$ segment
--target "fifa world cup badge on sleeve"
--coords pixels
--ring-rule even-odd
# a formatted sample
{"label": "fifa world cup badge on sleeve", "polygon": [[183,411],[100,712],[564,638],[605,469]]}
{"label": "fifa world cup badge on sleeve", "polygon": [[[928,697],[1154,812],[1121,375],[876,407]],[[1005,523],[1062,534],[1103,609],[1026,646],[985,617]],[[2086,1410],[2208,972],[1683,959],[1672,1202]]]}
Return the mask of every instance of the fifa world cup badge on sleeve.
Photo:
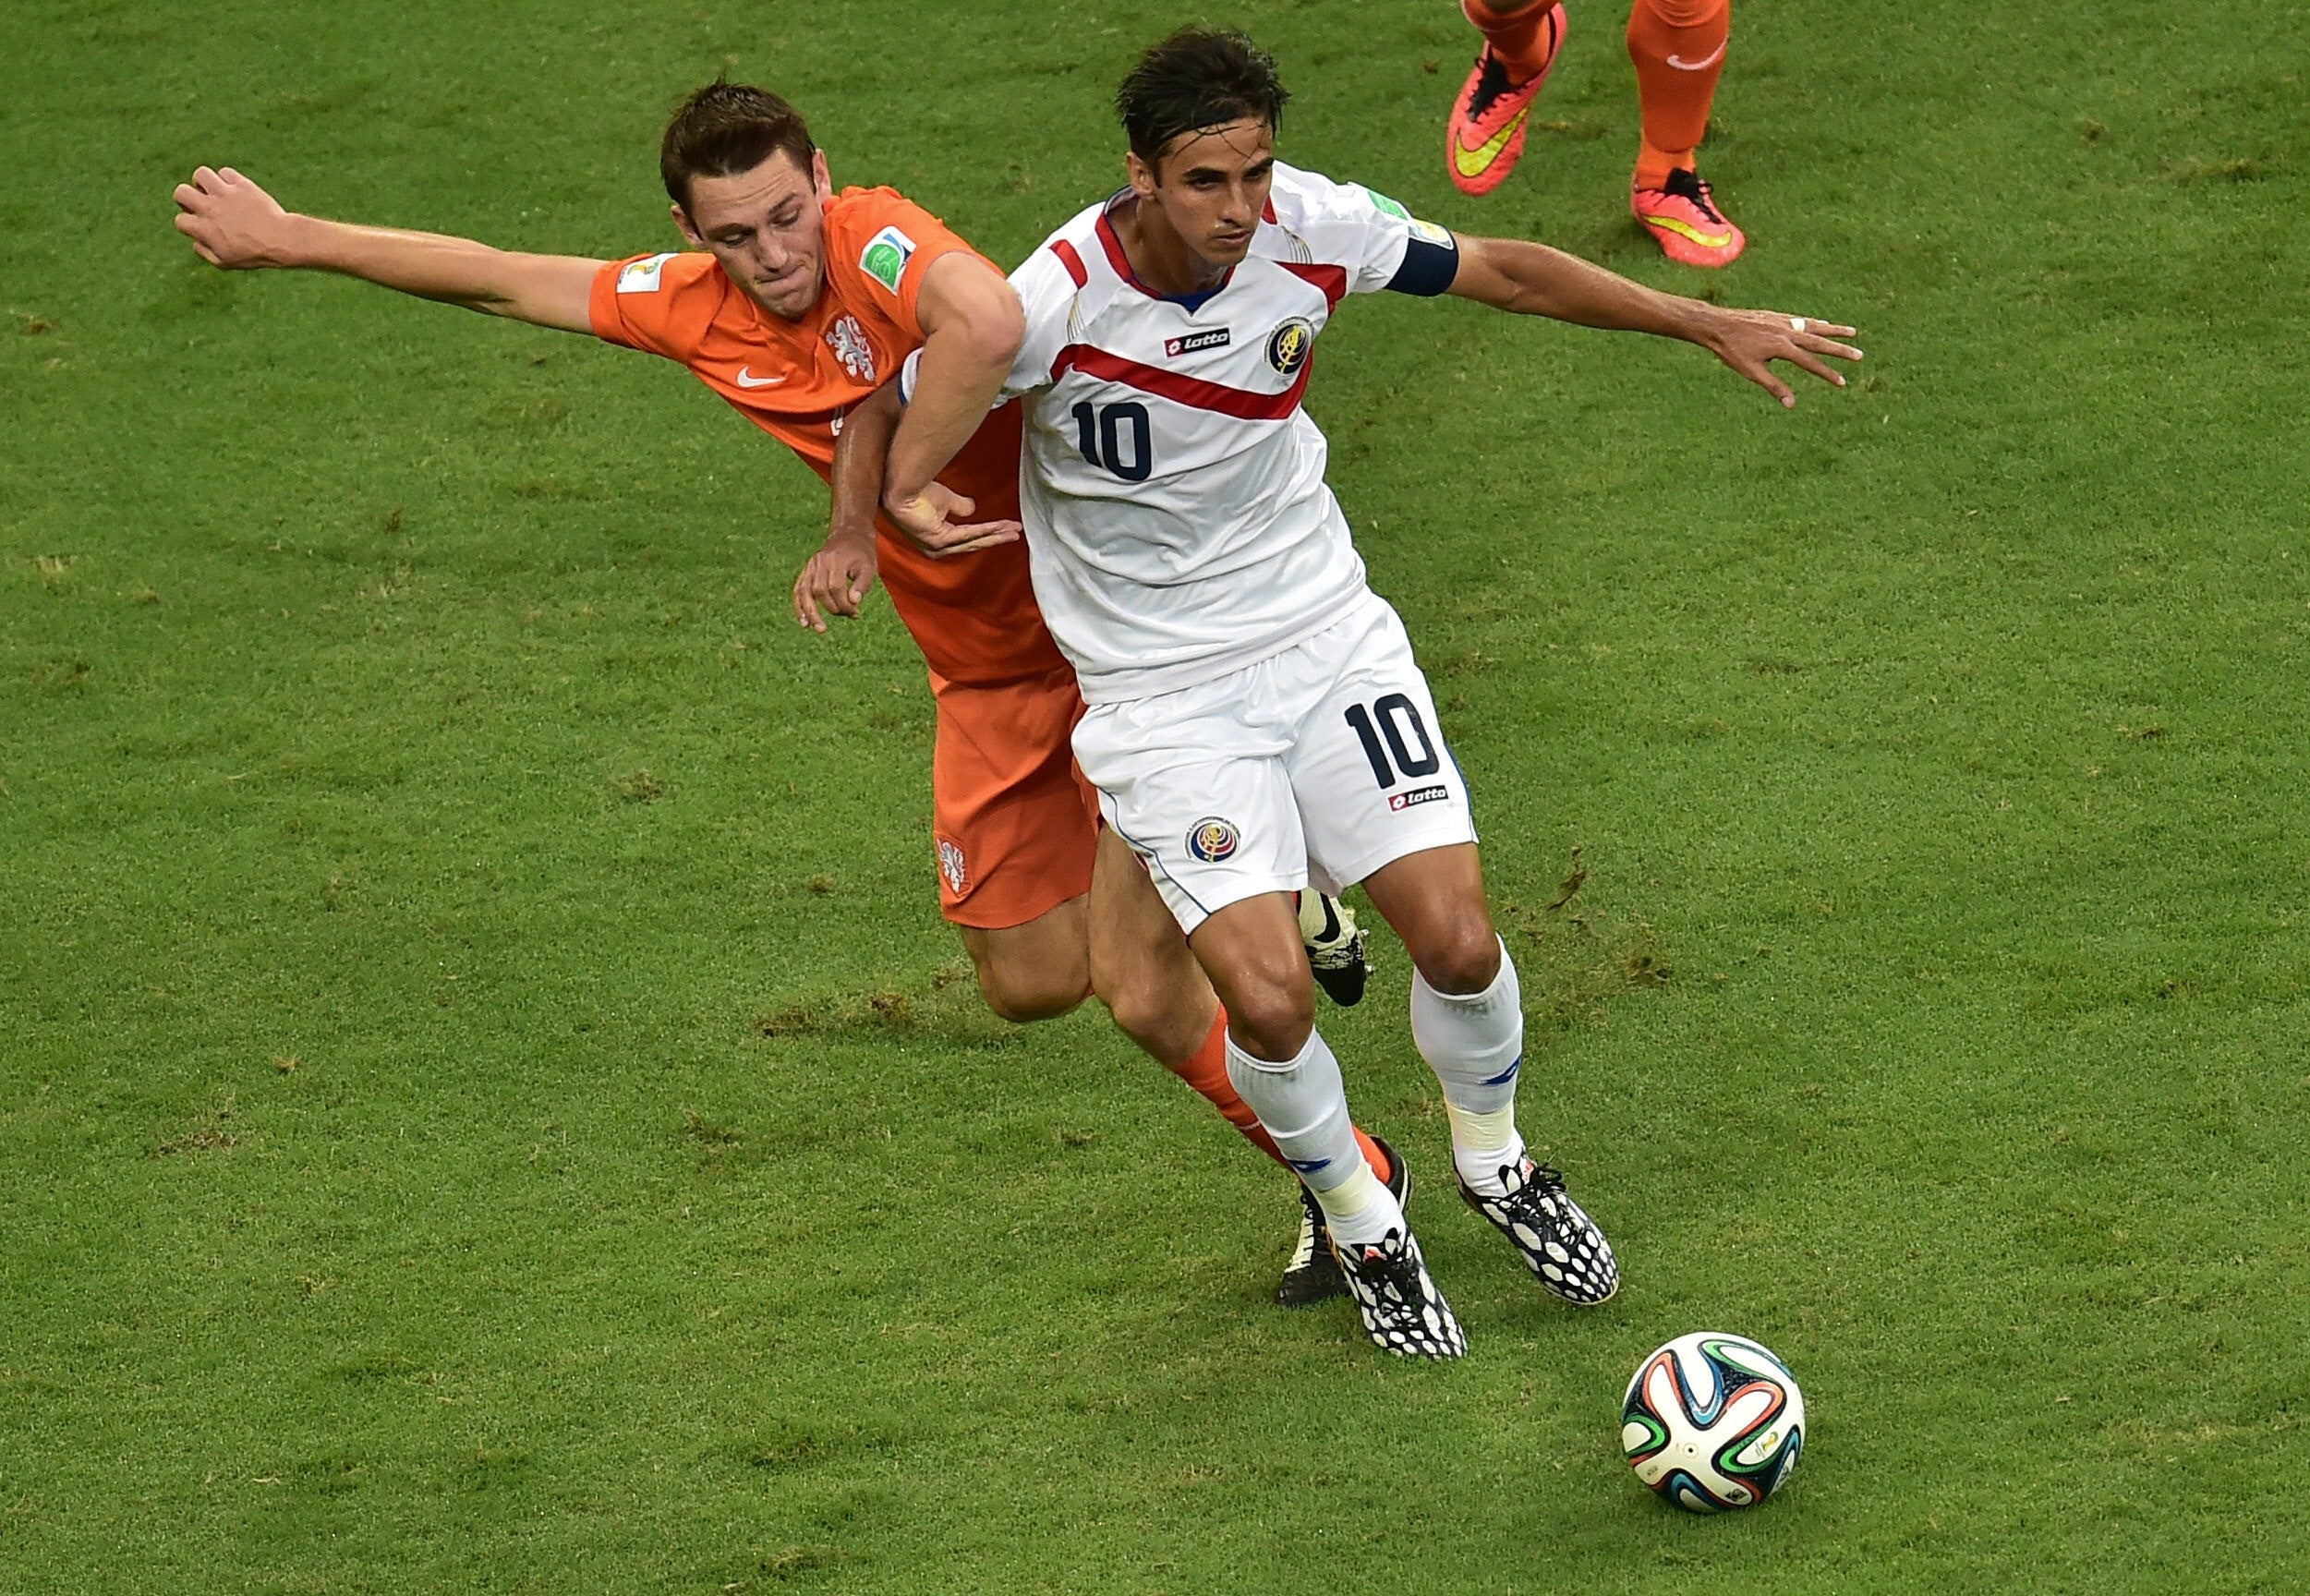
{"label": "fifa world cup badge on sleeve", "polygon": [[621,270],[615,283],[615,292],[620,294],[658,292],[660,286],[660,278],[664,265],[675,257],[670,252],[633,261]]}
{"label": "fifa world cup badge on sleeve", "polygon": [[1190,829],[1187,840],[1188,851],[1195,859],[1207,864],[1222,863],[1236,852],[1240,844],[1240,834],[1233,823],[1216,816],[1208,816],[1197,821]]}
{"label": "fifa world cup badge on sleeve", "polygon": [[886,226],[871,238],[859,258],[861,270],[892,293],[897,293],[908,262],[917,247],[913,240],[895,226]]}

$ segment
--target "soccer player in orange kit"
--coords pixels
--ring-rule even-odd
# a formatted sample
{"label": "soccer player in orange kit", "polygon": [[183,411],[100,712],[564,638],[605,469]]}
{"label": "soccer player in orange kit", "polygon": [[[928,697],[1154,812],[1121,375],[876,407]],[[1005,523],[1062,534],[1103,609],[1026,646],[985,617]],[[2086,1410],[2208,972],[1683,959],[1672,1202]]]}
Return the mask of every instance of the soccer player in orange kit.
{"label": "soccer player in orange kit", "polygon": [[[1690,266],[1719,267],[1731,263],[1745,248],[1745,235],[1717,207],[1711,186],[1697,174],[1697,150],[1704,135],[1729,40],[1730,0],[1633,0],[1625,40],[1639,82],[1642,132],[1629,198],[1632,212],[1670,258]],[[1565,35],[1566,17],[1560,0],[1460,0],[1462,11],[1486,40],[1447,123],[1447,163],[1453,182],[1469,195],[1486,195],[1506,180],[1523,150],[1529,111],[1556,58]]]}
{"label": "soccer player in orange kit", "polygon": [[[609,260],[504,252],[469,240],[343,224],[289,212],[238,172],[203,167],[175,191],[178,226],[203,259],[224,269],[297,268],[339,272],[422,297],[599,338],[673,359],[828,479],[844,414],[890,379],[910,352],[1015,343],[1021,310],[1001,272],[929,213],[889,188],[833,190],[825,157],[791,105],[760,89],[719,82],[695,92],[672,116],[660,152],[673,221],[693,250]],[[1096,802],[1073,765],[1069,738],[1083,701],[1035,606],[1016,514],[1020,429],[1016,406],[996,411],[933,487],[958,524],[934,552],[921,550],[878,518],[874,488],[834,494],[831,532],[794,586],[796,620],[823,632],[825,612],[853,616],[877,574],[927,662],[937,711],[933,796],[942,911],[961,932],[991,1009],[1016,1022],[1064,1014],[1095,988],[1131,1039],[1196,1089],[1271,1159],[1282,1157],[1226,1075],[1224,1013],[1142,865],[1096,823]],[[1320,1212],[1301,1188],[1300,1239],[1276,1299],[1292,1306],[1344,1290],[1328,1246],[1315,1245]],[[1310,898],[1312,937],[1351,1002],[1361,987],[1361,939],[1342,909]],[[1358,1131],[1367,1157],[1393,1186],[1405,1183],[1393,1150]]]}

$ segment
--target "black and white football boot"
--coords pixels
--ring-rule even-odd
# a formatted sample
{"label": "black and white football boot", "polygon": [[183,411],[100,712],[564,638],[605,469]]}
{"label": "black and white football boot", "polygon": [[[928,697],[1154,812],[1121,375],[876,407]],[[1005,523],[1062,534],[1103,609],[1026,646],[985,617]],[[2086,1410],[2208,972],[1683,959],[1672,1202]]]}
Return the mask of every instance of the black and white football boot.
{"label": "black and white football boot", "polygon": [[1337,1007],[1352,1007],[1363,997],[1369,973],[1366,934],[1359,928],[1352,911],[1341,901],[1310,889],[1300,893],[1299,916],[1307,955],[1316,982]]}
{"label": "black and white football boot", "polygon": [[1401,1356],[1440,1360],[1463,1356],[1468,1348],[1464,1333],[1429,1274],[1416,1241],[1405,1231],[1390,1229],[1380,1242],[1336,1249],[1340,1265],[1368,1336],[1382,1349]]}
{"label": "black and white football boot", "polygon": [[1459,1182],[1462,1198],[1506,1236],[1548,1291],[1577,1306],[1601,1305],[1614,1295],[1620,1282],[1616,1258],[1599,1227],[1569,1196],[1558,1170],[1526,1157],[1515,1167],[1503,1167],[1500,1172],[1506,1191],[1500,1197],[1486,1196]]}
{"label": "black and white football boot", "polygon": [[[1304,1307],[1348,1293],[1349,1288],[1335,1255],[1326,1227],[1325,1216],[1312,1191],[1302,1183],[1300,1189],[1301,1207],[1300,1230],[1295,1248],[1275,1294],[1276,1305],[1288,1308]],[[1389,1161],[1391,1173],[1385,1184],[1400,1206],[1408,1203],[1410,1188],[1410,1172],[1401,1155],[1382,1138],[1373,1137]]]}

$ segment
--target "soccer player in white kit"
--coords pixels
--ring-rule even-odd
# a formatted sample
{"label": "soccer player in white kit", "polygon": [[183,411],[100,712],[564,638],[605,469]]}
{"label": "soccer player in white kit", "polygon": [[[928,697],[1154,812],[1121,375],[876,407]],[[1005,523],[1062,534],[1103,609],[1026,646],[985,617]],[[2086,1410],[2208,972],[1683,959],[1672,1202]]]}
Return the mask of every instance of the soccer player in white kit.
{"label": "soccer player in white kit", "polygon": [[885,501],[895,520],[934,550],[949,533],[925,487],[993,400],[1028,395],[1022,497],[1036,598],[1089,703],[1073,744],[1112,828],[1145,866],[1227,1007],[1228,1075],[1316,1198],[1369,1336],[1387,1351],[1438,1358],[1463,1353],[1466,1337],[1426,1268],[1397,1197],[1374,1178],[1354,1143],[1341,1069],[1319,1033],[1294,896],[1310,883],[1331,894],[1359,881],[1413,959],[1412,1036],[1441,1083],[1461,1194],[1513,1244],[1543,1287],[1575,1305],[1602,1302],[1619,1283],[1614,1252],[1554,1170],[1530,1158],[1513,1112],[1524,1028],[1516,970],[1489,914],[1468,794],[1398,616],[1372,588],[1325,477],[1326,441],[1300,406],[1319,335],[1345,296],[1378,290],[1457,295],[1508,310],[1690,339],[1791,404],[1767,362],[1784,358],[1842,385],[1821,356],[1857,358],[1846,328],[1666,296],[1536,244],[1453,236],[1372,191],[1276,163],[1272,142],[1285,95],[1269,57],[1238,34],[1188,30],[1145,54],[1119,92],[1131,186],[1061,226],[1010,278],[1025,310],[1025,334],[1008,369],[922,353],[901,381],[911,405],[889,445]]}

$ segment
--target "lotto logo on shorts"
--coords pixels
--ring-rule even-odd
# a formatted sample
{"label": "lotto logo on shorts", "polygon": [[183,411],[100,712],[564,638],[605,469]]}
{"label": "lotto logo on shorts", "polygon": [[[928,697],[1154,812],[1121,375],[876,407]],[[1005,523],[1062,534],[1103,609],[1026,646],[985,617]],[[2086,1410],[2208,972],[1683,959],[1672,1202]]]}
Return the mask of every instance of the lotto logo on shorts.
{"label": "lotto logo on shorts", "polygon": [[938,866],[951,892],[960,897],[964,891],[968,877],[965,858],[962,849],[957,844],[942,837],[936,840]]}
{"label": "lotto logo on shorts", "polygon": [[1391,810],[1399,812],[1425,803],[1445,799],[1449,794],[1445,785],[1436,784],[1389,795],[1388,801]]}
{"label": "lotto logo on shorts", "polygon": [[1196,822],[1187,835],[1187,848],[1191,856],[1200,861],[1212,864],[1223,863],[1236,852],[1240,844],[1240,835],[1235,826],[1223,818],[1209,816]]}

